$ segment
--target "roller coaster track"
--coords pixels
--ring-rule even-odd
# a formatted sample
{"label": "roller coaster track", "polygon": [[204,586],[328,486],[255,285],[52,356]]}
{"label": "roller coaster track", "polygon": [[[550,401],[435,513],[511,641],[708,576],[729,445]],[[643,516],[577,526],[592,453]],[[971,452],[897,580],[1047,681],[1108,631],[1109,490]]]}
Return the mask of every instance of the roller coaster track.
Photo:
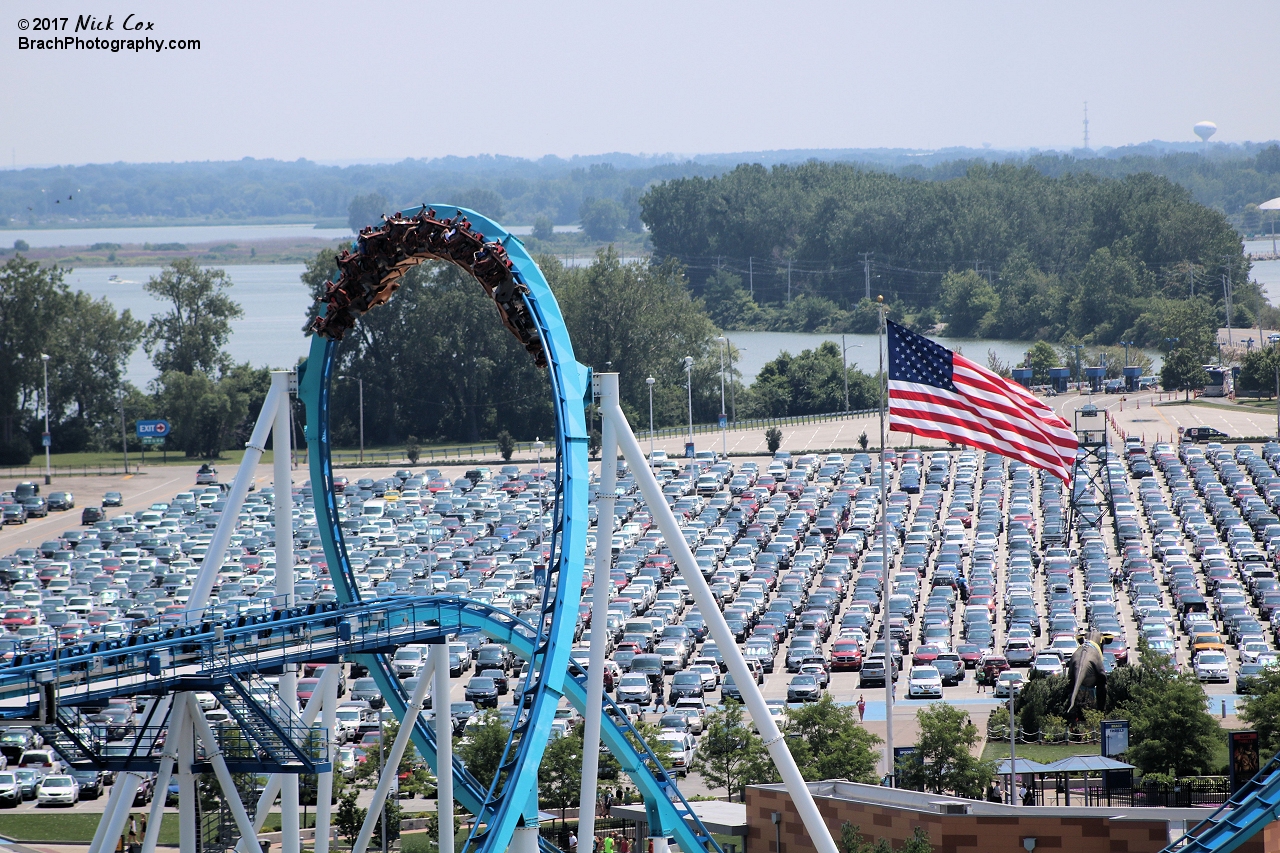
{"label": "roller coaster track", "polygon": [[1259,772],[1224,804],[1204,820],[1189,829],[1184,837],[1169,845],[1162,853],[1231,853],[1264,829],[1271,822],[1280,819],[1280,753],[1261,768]]}
{"label": "roller coaster track", "polygon": [[[319,484],[316,506],[317,523],[339,601],[354,603],[360,600],[335,508],[329,442],[329,389],[337,343],[358,315],[388,300],[409,268],[428,259],[448,261],[474,276],[497,306],[501,320],[539,364],[548,368],[556,423],[555,498],[551,531],[551,558],[545,576],[540,617],[528,649],[524,695],[533,695],[530,712],[514,721],[497,775],[487,790],[454,760],[459,798],[476,819],[463,852],[505,850],[517,826],[537,824],[537,772],[560,698],[576,688],[568,673],[583,576],[586,545],[589,474],[586,462],[587,440],[584,407],[589,391],[589,370],[576,362],[567,330],[547,282],[521,242],[496,223],[471,211],[450,206],[454,216],[443,218],[425,204],[415,216],[394,215],[379,229],[366,229],[358,238],[357,251],[338,258],[339,276],[328,288],[307,363],[300,373],[300,396],[307,408],[307,437],[313,485]],[[659,766],[654,778],[651,753],[643,756],[614,726],[610,736],[620,751],[614,753],[644,791],[653,827],[683,835],[688,804],[678,811],[671,801],[684,802]],[[406,696],[385,655],[368,655],[364,660],[396,715],[403,719]],[[413,737],[419,752],[435,767],[434,734],[418,720]],[[700,824],[695,837],[684,839],[683,849],[704,848],[713,842]]]}
{"label": "roller coaster track", "polygon": [[[476,817],[466,853],[506,850],[517,826],[537,824],[537,771],[562,696],[583,714],[602,713],[602,739],[644,797],[651,834],[673,835],[683,850],[720,850],[640,735],[606,698],[605,709],[587,709],[585,675],[570,659],[584,571],[589,475],[584,411],[590,371],[577,363],[558,306],[545,279],[519,240],[488,219],[461,208],[445,219],[425,205],[415,216],[390,216],[382,228],[363,231],[355,249],[338,258],[339,274],[326,291],[307,361],[299,370],[299,396],[306,406],[306,431],[317,522],[338,604],[290,607],[224,621],[206,618],[113,641],[60,648],[55,654],[22,655],[0,673],[0,719],[29,719],[56,692],[56,717],[40,727],[75,766],[144,771],[156,768],[167,719],[145,719],[128,744],[109,750],[111,731],[86,723],[78,708],[99,706],[112,697],[213,690],[238,722],[220,748],[233,769],[302,773],[323,772],[332,765],[325,749],[312,747],[308,728],[261,683],[261,677],[300,662],[336,662],[340,656],[364,662],[394,714],[403,722],[408,698],[388,663],[396,647],[478,630],[528,662],[522,695],[533,697],[528,712],[515,715],[498,776],[489,786],[476,779],[455,759],[452,769],[457,800]],[[446,260],[473,275],[496,304],[501,321],[548,374],[556,419],[556,463],[550,562],[545,573],[541,611],[532,625],[480,602],[451,596],[407,597],[362,602],[339,522],[333,485],[329,440],[330,382],[339,341],[360,315],[388,300],[409,268],[427,260]],[[438,774],[434,733],[420,718],[413,721],[414,746]]]}

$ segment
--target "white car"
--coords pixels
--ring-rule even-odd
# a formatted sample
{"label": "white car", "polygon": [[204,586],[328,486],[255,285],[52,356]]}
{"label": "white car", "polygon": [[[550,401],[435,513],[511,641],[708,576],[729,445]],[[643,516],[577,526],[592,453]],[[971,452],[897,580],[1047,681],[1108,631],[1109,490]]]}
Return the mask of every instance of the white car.
{"label": "white car", "polygon": [[1196,676],[1201,682],[1218,681],[1225,683],[1230,680],[1228,659],[1224,652],[1208,650],[1199,653],[1195,658],[1194,669]]}
{"label": "white car", "polygon": [[932,697],[941,698],[943,694],[943,686],[940,672],[936,667],[928,666],[916,666],[911,669],[908,686],[908,698],[919,698]]}
{"label": "white car", "polygon": [[1064,671],[1064,667],[1061,659],[1057,654],[1041,653],[1035,659],[1033,665],[1033,671],[1041,672],[1046,675],[1061,675]]}
{"label": "white car", "polygon": [[1253,640],[1245,643],[1241,649],[1241,659],[1242,663],[1254,663],[1259,662],[1260,657],[1265,654],[1272,652],[1269,644],[1264,641]]}
{"label": "white car", "polygon": [[79,785],[74,778],[68,775],[52,774],[45,777],[39,784],[37,788],[37,806],[56,805],[77,805],[79,798]]}
{"label": "white car", "polygon": [[693,759],[694,751],[694,739],[691,734],[670,730],[662,732],[658,737],[659,741],[666,744],[669,750],[669,758],[671,770],[679,776],[686,776],[689,766]]}

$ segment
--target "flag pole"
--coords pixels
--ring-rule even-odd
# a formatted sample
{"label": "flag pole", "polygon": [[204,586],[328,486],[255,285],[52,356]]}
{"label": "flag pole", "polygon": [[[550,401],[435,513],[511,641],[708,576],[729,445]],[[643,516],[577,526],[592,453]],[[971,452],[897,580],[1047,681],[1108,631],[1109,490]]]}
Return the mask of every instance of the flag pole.
{"label": "flag pole", "polygon": [[884,641],[886,697],[886,774],[890,787],[895,787],[893,706],[894,702],[894,666],[891,648],[890,613],[889,609],[890,591],[890,579],[887,531],[888,526],[886,445],[886,386],[885,353],[886,309],[882,295],[877,297],[879,318],[879,344],[880,374],[878,378],[879,396],[880,452],[881,550],[883,575],[882,582],[882,633]]}

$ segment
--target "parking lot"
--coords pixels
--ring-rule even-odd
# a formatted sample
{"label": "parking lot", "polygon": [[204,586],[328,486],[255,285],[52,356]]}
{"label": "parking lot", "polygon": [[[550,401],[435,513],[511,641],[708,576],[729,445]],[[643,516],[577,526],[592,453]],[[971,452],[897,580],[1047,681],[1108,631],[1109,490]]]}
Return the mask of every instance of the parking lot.
{"label": "parking lot", "polygon": [[[1271,508],[1280,503],[1279,446],[1156,445],[1113,445],[1094,491],[1078,473],[1077,486],[1089,525],[1068,539],[1069,493],[1061,484],[1021,464],[978,452],[901,449],[886,462],[888,506],[881,505],[879,454],[801,452],[745,457],[652,460],[689,542],[771,704],[784,716],[786,705],[826,694],[841,704],[863,704],[866,727],[882,736],[885,727],[882,627],[888,617],[901,672],[894,695],[897,744],[912,743],[914,711],[937,699],[963,706],[981,724],[1032,667],[1058,672],[1081,635],[1096,630],[1107,638],[1107,666],[1136,664],[1139,637],[1205,678],[1211,710],[1234,714],[1237,678],[1274,663],[1279,595],[1273,561],[1280,525]],[[40,490],[72,492],[76,506],[0,531],[2,653],[128,632],[177,617],[220,515],[221,489],[196,484],[196,465],[123,478],[64,479]],[[348,471],[340,503],[356,578],[366,596],[451,592],[531,615],[538,603],[534,572],[548,560],[551,486],[534,465]],[[627,471],[619,479],[614,542],[588,542],[587,571],[599,546],[612,552],[610,613],[602,631],[586,624],[575,654],[585,665],[589,641],[606,643],[614,697],[658,724],[684,762],[695,753],[703,714],[731,693],[713,644]],[[229,614],[271,608],[276,574],[270,468],[261,467],[219,578],[214,613]],[[317,532],[304,468],[296,470],[294,488],[297,595],[307,601],[334,598]],[[514,675],[504,657],[470,639],[455,649],[454,711],[464,735],[469,699],[490,702],[490,674]],[[358,743],[376,726],[376,694],[349,672],[352,721],[340,762],[359,761]],[[78,524],[84,506],[98,506],[109,491],[122,498],[100,522]],[[422,659],[408,649],[397,663],[403,678],[415,678]],[[496,705],[510,709],[520,684],[511,677]],[[889,560],[881,560],[879,530],[887,522]],[[980,687],[978,674],[989,671],[998,683]],[[685,783],[692,794],[706,790],[692,775]],[[891,595],[880,594],[887,573]]]}

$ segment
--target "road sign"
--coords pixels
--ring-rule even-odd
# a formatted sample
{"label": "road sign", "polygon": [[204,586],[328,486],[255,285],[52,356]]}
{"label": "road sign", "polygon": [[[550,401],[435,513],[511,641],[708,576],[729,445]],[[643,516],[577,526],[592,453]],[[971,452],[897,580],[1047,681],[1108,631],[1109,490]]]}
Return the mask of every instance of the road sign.
{"label": "road sign", "polygon": [[47,447],[51,447],[51,438],[50,434],[46,432],[42,434],[42,446]]}
{"label": "road sign", "polygon": [[155,437],[162,438],[168,435],[170,428],[169,423],[165,420],[140,420],[136,422],[136,434],[140,437],[144,438],[149,437]]}
{"label": "road sign", "polygon": [[727,417],[724,413],[719,415],[718,424],[719,428],[724,429],[727,425]]}
{"label": "road sign", "polygon": [[164,445],[166,438],[165,436],[146,435],[141,437],[141,441],[144,446],[159,445]]}

